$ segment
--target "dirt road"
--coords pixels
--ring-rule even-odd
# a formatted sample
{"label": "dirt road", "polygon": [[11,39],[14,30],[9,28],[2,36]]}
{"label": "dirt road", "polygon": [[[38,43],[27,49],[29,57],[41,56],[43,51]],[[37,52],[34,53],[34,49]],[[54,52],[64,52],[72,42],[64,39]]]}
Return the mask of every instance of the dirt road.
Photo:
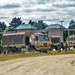
{"label": "dirt road", "polygon": [[72,55],[60,55],[46,56],[33,57],[29,58],[20,58],[12,60],[6,61],[2,62],[4,61],[0,62],[0,75],[75,75],[75,54]]}

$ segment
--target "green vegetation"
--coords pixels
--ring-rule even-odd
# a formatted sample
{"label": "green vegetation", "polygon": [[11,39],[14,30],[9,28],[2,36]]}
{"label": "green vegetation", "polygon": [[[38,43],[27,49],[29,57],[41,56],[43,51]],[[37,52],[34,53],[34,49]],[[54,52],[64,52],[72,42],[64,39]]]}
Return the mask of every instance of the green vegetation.
{"label": "green vegetation", "polygon": [[18,26],[21,25],[22,21],[20,16],[20,18],[15,18],[17,17],[13,18],[11,22],[9,23],[10,25],[11,30],[12,30]]}
{"label": "green vegetation", "polygon": [[48,25],[47,24],[42,21],[44,20],[40,20],[37,22],[30,20],[28,24],[30,24],[40,30],[43,29],[45,29]]}
{"label": "green vegetation", "polygon": [[22,53],[9,54],[0,54],[0,61],[3,61],[12,59],[24,57],[24,58],[27,57],[32,57],[43,56],[56,55],[69,54],[75,54],[75,50],[68,50],[67,52],[63,51],[62,50],[59,54],[57,51],[53,51],[46,53],[33,52],[28,53],[30,52]]}
{"label": "green vegetation", "polygon": [[75,54],[75,49],[71,50],[67,50],[67,52],[64,51],[66,50],[62,50],[60,53],[57,51],[53,51],[52,50],[51,55],[56,55],[67,54]]}
{"label": "green vegetation", "polygon": [[2,38],[0,41],[0,46],[2,46]]}
{"label": "green vegetation", "polygon": [[0,57],[0,61],[3,61],[12,59],[24,57],[31,57],[42,56],[47,55],[49,54],[35,52],[29,52],[31,53],[27,52],[25,53],[19,53],[7,54],[1,54]]}

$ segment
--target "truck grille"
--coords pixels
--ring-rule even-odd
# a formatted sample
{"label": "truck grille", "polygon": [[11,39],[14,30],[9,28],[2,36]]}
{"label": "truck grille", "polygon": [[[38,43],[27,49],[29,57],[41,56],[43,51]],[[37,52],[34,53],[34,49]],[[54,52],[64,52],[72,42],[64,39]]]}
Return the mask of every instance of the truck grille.
{"label": "truck grille", "polygon": [[75,42],[70,42],[70,44],[75,44]]}
{"label": "truck grille", "polygon": [[44,46],[47,47],[47,43],[44,43]]}

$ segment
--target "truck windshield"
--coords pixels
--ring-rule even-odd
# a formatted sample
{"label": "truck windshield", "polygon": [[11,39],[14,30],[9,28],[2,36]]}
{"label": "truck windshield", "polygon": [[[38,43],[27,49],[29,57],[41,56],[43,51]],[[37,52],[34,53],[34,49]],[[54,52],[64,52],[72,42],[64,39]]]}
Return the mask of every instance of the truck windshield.
{"label": "truck windshield", "polygon": [[75,41],[75,38],[69,38],[70,41]]}
{"label": "truck windshield", "polygon": [[60,42],[60,38],[51,38],[52,43],[59,43]]}
{"label": "truck windshield", "polygon": [[49,39],[47,35],[41,35],[39,36],[40,40],[41,41],[48,41]]}

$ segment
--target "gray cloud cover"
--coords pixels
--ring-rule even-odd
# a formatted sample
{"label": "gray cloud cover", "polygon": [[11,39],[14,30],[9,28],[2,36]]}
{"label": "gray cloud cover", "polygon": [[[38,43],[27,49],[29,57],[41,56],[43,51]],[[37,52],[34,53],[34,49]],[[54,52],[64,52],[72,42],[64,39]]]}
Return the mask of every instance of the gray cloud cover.
{"label": "gray cloud cover", "polygon": [[0,5],[0,8],[4,9],[8,9],[19,8],[21,6],[17,4],[7,4],[5,5]]}
{"label": "gray cloud cover", "polygon": [[39,8],[37,9],[26,9],[23,11],[28,13],[33,12],[52,12],[57,10],[54,9],[46,9],[48,8],[44,9]]}
{"label": "gray cloud cover", "polygon": [[58,8],[64,8],[71,7],[75,7],[75,3],[71,4],[54,4],[52,5]]}
{"label": "gray cloud cover", "polygon": [[7,19],[9,17],[2,17],[4,16],[0,17],[0,19]]}
{"label": "gray cloud cover", "polygon": [[66,23],[65,27],[67,27],[69,23],[69,21],[73,19],[75,20],[75,11],[74,13],[75,7],[75,0],[61,0],[63,1],[59,0],[18,0],[14,1],[16,0],[10,1],[12,0],[7,0],[7,2],[4,0],[5,1],[1,0],[0,9],[1,10],[0,14],[1,18],[0,16],[0,21],[4,21],[8,23],[9,25],[9,22],[13,19],[11,18],[17,17],[21,17],[23,21],[36,20],[43,20],[47,23],[49,24],[52,23],[59,23],[59,21],[63,19],[64,18],[66,19],[64,19],[65,21],[64,22]]}

